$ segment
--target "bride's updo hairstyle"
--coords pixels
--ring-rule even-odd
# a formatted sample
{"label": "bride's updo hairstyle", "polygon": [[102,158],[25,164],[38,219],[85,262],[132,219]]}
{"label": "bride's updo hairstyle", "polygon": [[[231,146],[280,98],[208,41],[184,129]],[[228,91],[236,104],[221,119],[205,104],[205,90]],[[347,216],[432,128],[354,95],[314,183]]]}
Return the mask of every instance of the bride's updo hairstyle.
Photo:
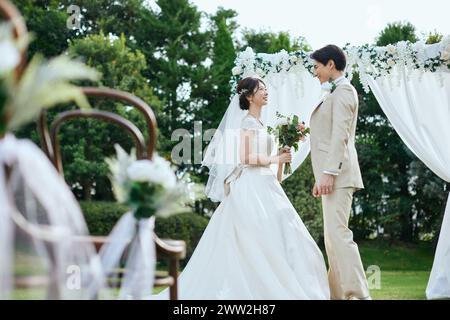
{"label": "bride's updo hairstyle", "polygon": [[250,104],[248,98],[252,96],[260,87],[260,83],[261,84],[265,86],[265,83],[260,79],[252,77],[248,77],[239,81],[237,88],[237,93],[239,96],[239,104],[241,109],[244,110],[248,110]]}

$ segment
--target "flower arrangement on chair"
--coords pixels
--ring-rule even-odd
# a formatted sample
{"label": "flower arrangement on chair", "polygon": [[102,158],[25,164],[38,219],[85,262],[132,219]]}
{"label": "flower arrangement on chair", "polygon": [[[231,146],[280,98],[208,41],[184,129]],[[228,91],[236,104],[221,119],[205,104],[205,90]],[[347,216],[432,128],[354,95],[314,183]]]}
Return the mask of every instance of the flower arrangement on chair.
{"label": "flower arrangement on chair", "polygon": [[117,201],[127,205],[130,209],[117,223],[100,252],[104,270],[107,275],[113,276],[120,270],[121,259],[126,252],[125,275],[121,280],[119,296],[120,299],[143,299],[151,297],[153,285],[156,260],[154,233],[155,217],[167,217],[174,214],[186,211],[188,205],[200,197],[201,191],[200,186],[190,181],[190,177],[186,174],[178,178],[168,161],[154,153],[152,160],[145,159],[137,161],[133,151],[128,155],[120,146],[115,144],[117,157],[106,159],[110,170],[110,178]]}

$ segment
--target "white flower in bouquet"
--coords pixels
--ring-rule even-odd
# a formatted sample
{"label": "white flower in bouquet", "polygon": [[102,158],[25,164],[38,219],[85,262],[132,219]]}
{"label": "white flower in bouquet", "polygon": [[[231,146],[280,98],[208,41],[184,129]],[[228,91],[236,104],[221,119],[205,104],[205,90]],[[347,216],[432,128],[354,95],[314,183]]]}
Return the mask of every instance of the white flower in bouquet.
{"label": "white flower in bouquet", "polygon": [[283,118],[277,117],[276,121],[275,119],[274,127],[276,127],[284,125],[288,125],[288,123],[289,123],[287,118]]}
{"label": "white flower in bouquet", "polygon": [[2,57],[1,55],[0,64],[0,75],[6,74],[7,73],[11,71],[19,64],[20,58],[20,53],[18,49],[11,41],[5,40],[4,41],[0,41],[0,50]]}

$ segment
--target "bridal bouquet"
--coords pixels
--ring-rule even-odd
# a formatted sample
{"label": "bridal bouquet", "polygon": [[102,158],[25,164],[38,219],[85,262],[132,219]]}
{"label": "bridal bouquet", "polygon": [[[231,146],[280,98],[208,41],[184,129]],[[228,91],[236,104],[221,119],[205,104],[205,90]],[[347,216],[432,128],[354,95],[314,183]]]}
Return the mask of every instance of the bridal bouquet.
{"label": "bridal bouquet", "polygon": [[[309,134],[310,130],[309,128],[305,127],[304,122],[299,123],[299,118],[296,114],[292,118],[283,115],[278,112],[276,114],[277,120],[275,128],[268,127],[268,134],[275,134],[277,140],[279,144],[282,148],[287,147],[294,147],[295,151],[299,150],[298,149],[298,141],[304,141],[305,137]],[[284,174],[292,174],[291,164],[286,162],[284,170]]]}

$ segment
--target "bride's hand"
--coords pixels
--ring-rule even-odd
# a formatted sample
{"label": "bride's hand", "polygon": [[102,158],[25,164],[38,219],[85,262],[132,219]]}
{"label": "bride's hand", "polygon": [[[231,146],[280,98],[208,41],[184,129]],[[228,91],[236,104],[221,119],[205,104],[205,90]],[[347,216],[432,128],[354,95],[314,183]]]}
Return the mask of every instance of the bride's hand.
{"label": "bride's hand", "polygon": [[291,162],[292,160],[292,156],[290,151],[286,151],[288,152],[283,152],[283,153],[279,155],[279,161],[280,163],[284,163]]}
{"label": "bride's hand", "polygon": [[287,152],[290,152],[290,147],[286,146],[287,147],[280,148],[278,151],[278,155],[280,155]]}

